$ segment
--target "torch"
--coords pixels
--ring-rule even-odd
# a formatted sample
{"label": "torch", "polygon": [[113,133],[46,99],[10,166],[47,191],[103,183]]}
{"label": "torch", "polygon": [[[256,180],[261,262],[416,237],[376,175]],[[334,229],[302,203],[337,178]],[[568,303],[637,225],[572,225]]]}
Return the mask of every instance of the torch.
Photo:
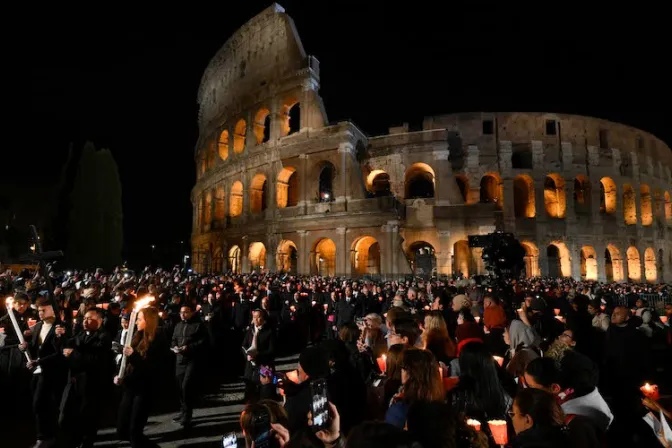
{"label": "torch", "polygon": [[[129,321],[128,329],[125,341],[124,347],[130,347],[131,345],[135,330],[137,314],[145,307],[155,300],[153,296],[147,296],[142,299],[138,300],[135,305],[131,314]],[[119,379],[122,379],[126,368],[127,360],[127,356],[124,354],[121,361],[120,368],[118,375]]]}
{"label": "torch", "polygon": [[[6,307],[14,329],[17,336],[21,345],[26,341],[25,340],[21,331],[19,325],[13,312],[14,297],[8,297],[6,300]],[[23,352],[28,362],[33,361],[27,349]],[[35,373],[40,373],[40,368],[39,365]]]}

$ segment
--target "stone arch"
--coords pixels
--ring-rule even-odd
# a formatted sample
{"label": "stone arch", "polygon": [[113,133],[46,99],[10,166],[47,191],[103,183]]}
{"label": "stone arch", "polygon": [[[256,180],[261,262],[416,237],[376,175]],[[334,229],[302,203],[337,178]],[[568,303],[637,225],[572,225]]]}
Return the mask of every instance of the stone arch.
{"label": "stone arch", "polygon": [[646,184],[640,184],[640,198],[641,202],[640,209],[642,224],[644,226],[648,226],[652,225],[653,221],[653,212],[652,197],[650,187]]}
{"label": "stone arch", "polygon": [[500,176],[496,173],[488,173],[481,178],[480,183],[480,195],[479,202],[484,203],[493,203],[497,204],[499,208],[502,208],[503,202],[503,185]]}
{"label": "stone arch", "polygon": [[390,177],[386,171],[382,170],[372,170],[369,174],[366,179],[366,186],[367,190],[375,197],[391,196],[392,194],[391,190]]}
{"label": "stone arch", "polygon": [[573,193],[574,209],[579,213],[586,213],[590,211],[591,207],[591,188],[589,179],[584,175],[577,175],[574,180]]}
{"label": "stone arch", "polygon": [[609,215],[615,213],[617,205],[617,188],[615,183],[612,178],[608,177],[603,177],[600,181],[600,212]]}
{"label": "stone arch", "polygon": [[546,176],[544,183],[544,203],[547,216],[552,218],[561,219],[565,217],[566,209],[565,181],[563,177],[556,173],[551,173]]}
{"label": "stone arch", "polygon": [[634,246],[629,246],[626,252],[628,267],[628,280],[633,282],[637,282],[641,281],[641,264],[640,255],[638,249]]}
{"label": "stone arch", "polygon": [[521,245],[525,251],[525,257],[524,257],[526,276],[527,278],[540,277],[541,273],[539,267],[539,250],[535,243],[528,241],[521,241]]}
{"label": "stone arch", "polygon": [[297,205],[299,196],[298,175],[296,168],[289,166],[282,168],[282,171],[278,174],[276,200],[278,208],[292,207]]}
{"label": "stone arch", "polygon": [[407,257],[411,265],[412,272],[416,275],[431,275],[436,268],[436,253],[434,247],[430,244],[424,241],[416,241],[411,244],[408,247]]}
{"label": "stone arch", "polygon": [[635,192],[632,186],[626,183],[623,187],[623,209],[625,224],[628,225],[635,225],[637,222],[637,212],[636,205]]}
{"label": "stone arch", "polygon": [[238,245],[234,245],[229,249],[228,256],[228,266],[229,270],[236,274],[241,274],[241,250]]}
{"label": "stone arch", "polygon": [[259,213],[264,211],[267,207],[268,184],[266,176],[262,173],[257,173],[252,179],[250,186],[250,213]]}
{"label": "stone arch", "polygon": [[234,142],[233,147],[234,153],[238,154],[243,152],[245,148],[246,144],[247,123],[244,119],[240,119],[236,124],[234,128]]}
{"label": "stone arch", "polygon": [[279,272],[284,272],[297,273],[298,269],[298,250],[296,244],[290,240],[282,240],[278,245],[276,255],[276,270]]}
{"label": "stone arch", "polygon": [[204,204],[204,223],[207,227],[208,226],[212,223],[212,193],[211,191],[207,191],[204,196],[205,199]]}
{"label": "stone arch", "polygon": [[571,277],[571,259],[569,251],[565,243],[558,241],[553,241],[547,246],[548,272],[548,277]]}
{"label": "stone arch", "polygon": [[318,179],[318,202],[330,202],[334,200],[334,182],[336,175],[336,170],[334,165],[328,161],[324,161],[319,164]]}
{"label": "stone arch", "polygon": [[666,222],[668,226],[672,226],[672,199],[670,193],[671,192],[665,191],[664,194],[664,214]]}
{"label": "stone arch", "polygon": [[300,131],[301,127],[301,110],[300,103],[294,98],[287,98],[284,102],[282,109],[282,117],[281,132],[282,136],[290,135]]}
{"label": "stone arch", "polygon": [[225,220],[226,212],[226,203],[225,196],[224,187],[220,185],[216,188],[215,193],[215,221],[220,223]]}
{"label": "stone arch", "polygon": [[232,217],[241,216],[243,209],[243,185],[241,181],[235,181],[232,185],[230,190],[229,205],[229,215]]}
{"label": "stone arch", "polygon": [[519,175],[514,178],[514,210],[516,218],[534,218],[536,215],[534,181],[529,175]]}
{"label": "stone arch", "polygon": [[422,163],[416,163],[407,169],[405,176],[405,199],[426,198],[433,198],[435,191],[435,174],[433,169],[428,164]]}
{"label": "stone arch", "polygon": [[257,144],[261,144],[267,142],[270,138],[271,120],[270,111],[266,107],[262,107],[256,112],[254,120],[254,132]]}
{"label": "stone arch", "polygon": [[249,246],[249,251],[248,258],[250,265],[250,270],[262,270],[268,268],[266,265],[266,250],[265,245],[261,242],[252,242]]}
{"label": "stone arch", "polygon": [[460,175],[455,175],[455,179],[458,189],[465,204],[469,203],[470,190],[469,185],[469,181],[466,175],[458,174]]}
{"label": "stone arch", "polygon": [[591,246],[585,246],[581,248],[580,255],[580,272],[582,280],[590,280],[595,281],[598,279],[597,256],[595,249]]}
{"label": "stone arch", "polygon": [[459,240],[454,243],[453,250],[453,272],[456,274],[462,273],[465,278],[468,278],[470,274],[470,270],[472,263],[471,251],[467,240]]}
{"label": "stone arch", "polygon": [[605,269],[607,282],[619,282],[624,280],[623,261],[619,248],[610,243],[605,251]]}
{"label": "stone arch", "polygon": [[380,246],[377,240],[370,236],[363,236],[353,241],[351,248],[351,273],[362,275],[367,274],[380,274]]}
{"label": "stone arch", "polygon": [[218,152],[221,160],[227,160],[229,155],[229,130],[223,130],[220,134],[218,142]]}
{"label": "stone arch", "polygon": [[656,255],[654,249],[649,246],[645,251],[644,258],[645,274],[645,278],[647,282],[654,283],[657,281],[657,274],[658,272]]}
{"label": "stone arch", "polygon": [[333,240],[326,238],[321,238],[316,241],[313,246],[313,250],[311,251],[310,268],[311,275],[330,276],[334,276],[336,273],[336,246]]}

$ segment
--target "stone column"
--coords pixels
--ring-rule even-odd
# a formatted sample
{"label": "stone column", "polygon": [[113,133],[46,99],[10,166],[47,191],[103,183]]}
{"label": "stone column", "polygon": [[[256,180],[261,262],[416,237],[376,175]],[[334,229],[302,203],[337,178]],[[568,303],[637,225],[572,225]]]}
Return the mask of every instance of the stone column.
{"label": "stone column", "polygon": [[512,141],[499,141],[499,165],[503,186],[503,198],[500,198],[503,202],[502,212],[504,220],[505,231],[511,232],[515,232],[515,221],[514,198],[513,180],[512,171]]}
{"label": "stone column", "polygon": [[574,280],[581,281],[581,246],[576,244],[575,241],[571,243],[567,244],[570,256],[570,266],[571,276]]}
{"label": "stone column", "polygon": [[577,220],[574,198],[573,197],[573,190],[574,178],[570,179],[564,179],[565,181],[564,194],[566,206],[565,214],[565,218],[568,225],[575,223]]}
{"label": "stone column", "polygon": [[344,142],[339,144],[338,152],[341,157],[340,177],[341,185],[341,194],[335,198],[336,202],[347,202],[350,198],[349,184],[350,168],[350,164],[354,148],[351,142]]}
{"label": "stone column", "polygon": [[249,252],[249,248],[248,235],[243,235],[242,238],[241,259],[241,271],[244,273],[250,273]]}
{"label": "stone column", "polygon": [[606,282],[606,263],[605,256],[606,246],[603,242],[599,241],[595,241],[593,245],[596,252],[597,269],[598,281],[601,282]]}
{"label": "stone column", "polygon": [[300,197],[297,206],[301,210],[300,214],[307,214],[307,204],[312,202],[312,198],[308,198],[309,185],[312,184],[312,179],[308,178],[308,154],[299,154],[299,160],[300,166],[299,168],[300,172],[299,176],[300,186]]}
{"label": "stone column", "polygon": [[[452,172],[452,167],[449,161],[449,151],[446,144],[442,143],[438,148],[433,151],[433,156],[434,162],[433,167],[435,174],[434,205],[438,206],[443,206],[463,204],[464,202]],[[478,151],[477,147],[473,147],[473,150],[477,155]],[[469,149],[471,152],[472,148],[470,145]]]}
{"label": "stone column", "polygon": [[602,219],[600,212],[600,206],[602,199],[600,194],[601,190],[601,183],[600,178],[594,177],[590,179],[591,208],[591,212],[592,222],[595,229],[601,229],[601,225]]}
{"label": "stone column", "polygon": [[298,251],[297,270],[300,275],[306,275],[310,273],[310,265],[309,261],[310,253],[310,249],[307,243],[307,236],[308,232],[304,230],[298,230],[297,232],[300,238]]}
{"label": "stone column", "polygon": [[563,165],[563,171],[567,171],[571,169],[573,164],[573,147],[571,142],[561,142],[562,161]]}
{"label": "stone column", "polygon": [[316,112],[315,107],[318,85],[317,81],[311,77],[312,78],[305,79],[302,84],[302,89],[300,105],[301,109],[300,122],[300,130],[316,128]]}
{"label": "stone column", "polygon": [[439,274],[450,275],[452,274],[451,254],[453,249],[450,244],[451,232],[446,230],[437,231],[439,239],[439,247],[437,252],[436,250],[437,267],[437,271]]}
{"label": "stone column", "polygon": [[346,245],[346,239],[347,227],[337,227],[336,230],[337,237],[336,246],[336,275],[342,275],[347,273],[346,265],[349,260],[349,251]]}
{"label": "stone column", "polygon": [[270,141],[275,141],[282,137],[282,128],[284,117],[281,112],[281,105],[279,99],[272,100],[270,114],[271,120]]}

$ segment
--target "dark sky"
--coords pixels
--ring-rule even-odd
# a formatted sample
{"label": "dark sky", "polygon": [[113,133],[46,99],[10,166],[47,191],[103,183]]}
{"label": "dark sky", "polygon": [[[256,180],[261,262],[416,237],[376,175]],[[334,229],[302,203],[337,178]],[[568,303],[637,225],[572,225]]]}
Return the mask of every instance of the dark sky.
{"label": "dark sky", "polygon": [[[589,12],[558,2],[536,10],[514,10],[507,6],[493,9],[488,2],[470,2],[467,10],[420,1],[399,3],[395,8],[390,1],[312,1],[281,2],[294,19],[306,51],[321,60],[322,94],[330,121],[350,119],[371,136],[405,121],[421,122],[423,115],[464,111],[549,111],[585,114],[623,122],[652,132],[672,146],[669,46],[660,10],[641,14],[631,9]],[[191,222],[190,191],[195,181],[194,146],[197,136],[196,96],[199,80],[209,60],[234,31],[271,2],[244,1],[234,10],[228,1],[216,8],[204,2],[192,11],[183,9],[154,11],[95,12],[61,11],[36,17],[33,37],[42,44],[31,49],[31,122],[40,123],[30,138],[30,149],[18,155],[33,168],[22,180],[36,187],[52,188],[71,141],[78,145],[89,138],[99,147],[110,148],[119,164],[124,194],[126,248],[173,244],[189,238]],[[16,179],[4,178],[4,185]]]}

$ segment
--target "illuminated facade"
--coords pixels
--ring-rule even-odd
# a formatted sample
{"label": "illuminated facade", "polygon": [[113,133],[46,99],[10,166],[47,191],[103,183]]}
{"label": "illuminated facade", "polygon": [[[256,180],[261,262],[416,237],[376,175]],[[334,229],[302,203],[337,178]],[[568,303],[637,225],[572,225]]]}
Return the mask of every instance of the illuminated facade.
{"label": "illuminated facade", "polygon": [[622,281],[659,281],[672,279],[672,151],[655,136],[631,127],[594,118],[550,113],[473,113],[426,117],[420,130],[409,130],[407,125],[391,128],[388,135],[368,137],[351,122],[329,123],[319,94],[320,72],[318,60],[305,54],[292,19],[276,4],[259,14],[235,33],[211,61],[204,74],[198,94],[200,135],[195,154],[198,181],[191,194],[194,209],[192,243],[194,268],[201,272],[248,272],[254,269],[328,275],[393,275],[413,273],[484,273],[480,249],[468,247],[467,235],[492,233],[497,223],[515,234],[526,250],[526,274]]}

